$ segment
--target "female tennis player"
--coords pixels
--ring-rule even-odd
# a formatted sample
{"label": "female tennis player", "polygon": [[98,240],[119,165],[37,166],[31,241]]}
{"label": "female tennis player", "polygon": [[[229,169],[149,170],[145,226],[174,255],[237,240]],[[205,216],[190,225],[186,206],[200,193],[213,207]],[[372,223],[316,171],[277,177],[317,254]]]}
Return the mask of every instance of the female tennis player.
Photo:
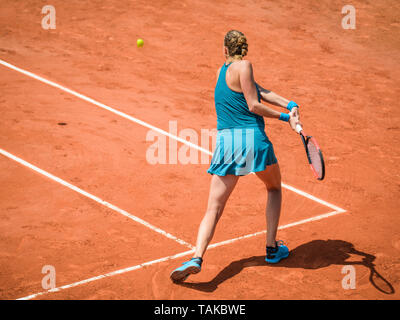
{"label": "female tennis player", "polygon": [[[213,236],[217,223],[221,217],[226,203],[240,176],[253,172],[258,176],[265,185],[268,195],[266,209],[267,231],[266,255],[265,262],[270,263],[277,263],[282,259],[288,257],[289,249],[280,241],[276,241],[277,231],[281,208],[281,180],[280,169],[274,153],[273,147],[264,130],[264,117],[278,119],[289,123],[293,131],[299,121],[298,104],[263,88],[254,81],[252,65],[248,60],[242,60],[248,50],[247,40],[242,32],[235,30],[231,30],[225,35],[223,48],[226,61],[218,71],[214,98],[217,116],[217,144],[208,171],[212,176],[207,209],[199,227],[194,257],[172,272],[170,276],[174,282],[184,281],[189,275],[200,272],[204,253]],[[276,106],[287,108],[290,113],[281,113],[261,103],[261,100]]]}

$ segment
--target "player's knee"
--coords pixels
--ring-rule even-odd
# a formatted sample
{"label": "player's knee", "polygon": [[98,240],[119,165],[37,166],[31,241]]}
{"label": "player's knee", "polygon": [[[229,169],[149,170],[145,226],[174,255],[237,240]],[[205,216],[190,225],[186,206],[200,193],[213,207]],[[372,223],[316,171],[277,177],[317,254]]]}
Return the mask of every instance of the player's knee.
{"label": "player's knee", "polygon": [[224,206],[223,204],[215,203],[214,203],[207,208],[206,215],[211,216],[219,217],[221,214]]}
{"label": "player's knee", "polygon": [[267,191],[270,192],[277,193],[281,193],[281,184],[279,183],[280,184],[269,185],[265,186],[267,187]]}

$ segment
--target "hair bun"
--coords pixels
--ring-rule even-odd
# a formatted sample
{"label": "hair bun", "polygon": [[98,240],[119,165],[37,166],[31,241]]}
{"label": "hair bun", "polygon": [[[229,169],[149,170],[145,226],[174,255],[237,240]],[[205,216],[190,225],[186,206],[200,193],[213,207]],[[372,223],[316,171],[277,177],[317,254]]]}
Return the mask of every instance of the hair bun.
{"label": "hair bun", "polygon": [[244,42],[245,41],[241,46],[241,53],[242,57],[246,56],[247,55],[248,47],[247,41],[245,38]]}
{"label": "hair bun", "polygon": [[228,52],[229,56],[239,56],[243,57],[247,54],[248,50],[248,46],[246,37],[245,36],[242,32],[235,30],[230,30],[225,36],[224,41],[224,45],[228,48]]}

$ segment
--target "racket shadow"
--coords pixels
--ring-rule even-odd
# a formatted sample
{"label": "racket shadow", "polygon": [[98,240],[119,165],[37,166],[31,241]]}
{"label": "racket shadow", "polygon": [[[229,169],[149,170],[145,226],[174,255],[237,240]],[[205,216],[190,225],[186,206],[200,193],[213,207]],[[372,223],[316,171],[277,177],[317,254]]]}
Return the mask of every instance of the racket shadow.
{"label": "racket shadow", "polygon": [[[313,241],[303,244],[291,250],[290,255],[287,259],[283,260],[277,264],[267,264],[264,260],[265,256],[254,256],[232,262],[222,270],[211,280],[207,282],[187,282],[179,283],[179,285],[196,290],[207,292],[212,292],[216,290],[221,283],[237,275],[245,268],[258,266],[263,267],[273,268],[277,267],[282,268],[292,268],[315,269],[323,268],[332,265],[360,265],[364,266],[370,270],[369,282],[379,291],[385,294],[394,294],[395,290],[388,280],[378,273],[373,262],[376,258],[375,256],[356,250],[352,244],[348,242],[340,240],[313,240]],[[346,261],[352,256],[356,255],[362,258],[360,261]]]}

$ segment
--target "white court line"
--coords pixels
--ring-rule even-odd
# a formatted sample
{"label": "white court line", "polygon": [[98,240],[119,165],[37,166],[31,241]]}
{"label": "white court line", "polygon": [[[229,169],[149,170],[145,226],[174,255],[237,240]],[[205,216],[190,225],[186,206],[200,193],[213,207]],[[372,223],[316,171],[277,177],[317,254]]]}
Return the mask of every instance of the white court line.
{"label": "white court line", "polygon": [[86,96],[75,91],[67,88],[61,85],[30,72],[15,66],[0,59],[0,64],[13,70],[44,83],[61,90],[79,98],[92,104],[109,111],[131,121],[148,128],[167,136],[178,141],[207,154],[212,155],[212,152],[186,140],[171,134],[166,131],[156,127],[134,117],[117,110],[106,105]]}
{"label": "white court line", "polygon": [[108,277],[110,277],[143,268],[143,267],[170,260],[185,256],[190,254],[194,252],[194,250],[190,250],[181,253],[166,257],[151,261],[147,262],[134,266],[118,270],[108,273],[80,281],[45,291],[41,292],[17,299],[15,300],[27,300],[34,299],[35,297],[49,293],[58,292],[70,288],[76,287],[80,285],[88,283]]}
{"label": "white court line", "polygon": [[[136,118],[110,107],[84,95],[30,72],[15,66],[0,59],[0,64],[6,67],[61,90],[99,107],[109,111],[131,121],[158,132],[207,154],[212,156],[212,152],[203,148],[184,139],[178,137]],[[142,264],[95,277],[85,280],[77,282],[47,291],[31,295],[20,299],[31,299],[37,296],[51,292],[55,292],[104,278],[134,270],[140,269],[145,266],[173,259],[191,254],[195,250],[191,250],[182,253],[148,262]],[[283,229],[314,221],[323,219],[342,213],[346,212],[346,210],[332,204],[287,184],[282,183],[282,187],[292,191],[309,199],[317,202],[330,208],[335,210],[335,211],[310,218],[279,227],[279,229]],[[228,240],[219,243],[211,244],[208,248],[213,248],[217,247],[262,234],[266,234],[266,231],[262,231]],[[103,205],[106,201],[99,199]],[[68,183],[60,179],[62,181],[68,184]]]}
{"label": "white court line", "polygon": [[0,148],[0,154],[1,154],[47,177],[54,181],[55,181],[84,196],[93,200],[133,220],[162,235],[179,243],[191,249],[195,248],[192,245],[153,225],[131,214],[126,211],[121,209],[116,206],[93,195],[69,183],[64,180],[53,175],[8,152]]}
{"label": "white court line", "polygon": [[[188,141],[163,130],[122,112],[108,106],[95,100],[68,88],[54,82],[46,79],[33,73],[15,66],[7,62],[0,59],[0,64],[6,67],[32,78],[68,93],[92,104],[109,111],[131,121],[165,135],[171,138],[207,154],[212,156],[212,152]],[[337,210],[344,210],[336,206],[289,185],[282,183],[282,187],[283,187],[299,194],[309,199],[325,205],[332,209]]]}
{"label": "white court line", "polygon": [[[292,223],[278,227],[278,230],[280,230],[307,223],[310,222],[324,219],[338,214],[346,212],[346,211],[341,209],[340,211],[335,211],[328,213],[305,219]],[[213,248],[228,244],[235,242],[239,240],[245,239],[267,233],[266,230],[263,230],[258,232],[242,236],[217,243],[209,245],[208,248]]]}
{"label": "white court line", "polygon": [[282,183],[282,187],[283,187],[294,192],[307,198],[321,204],[330,208],[341,213],[347,211],[343,209],[330,203],[316,197],[310,194],[300,190],[294,187],[288,185],[284,183]]}
{"label": "white court line", "polygon": [[[121,269],[97,276],[93,277],[66,285],[45,291],[33,294],[17,299],[18,300],[30,300],[42,295],[48,294],[75,287],[109,277],[126,273],[132,271],[140,269],[146,266],[152,265],[170,260],[173,260],[194,253],[194,250],[190,250],[184,252],[173,255],[144,263],[130,267]],[[346,211],[335,211],[329,213],[320,215],[285,225],[279,227],[279,229],[284,229],[292,227],[314,221],[324,219],[344,212]],[[209,245],[208,249],[214,248],[233,243],[240,240],[249,238],[260,235],[266,233],[266,231],[259,232],[243,236],[233,239]]]}

